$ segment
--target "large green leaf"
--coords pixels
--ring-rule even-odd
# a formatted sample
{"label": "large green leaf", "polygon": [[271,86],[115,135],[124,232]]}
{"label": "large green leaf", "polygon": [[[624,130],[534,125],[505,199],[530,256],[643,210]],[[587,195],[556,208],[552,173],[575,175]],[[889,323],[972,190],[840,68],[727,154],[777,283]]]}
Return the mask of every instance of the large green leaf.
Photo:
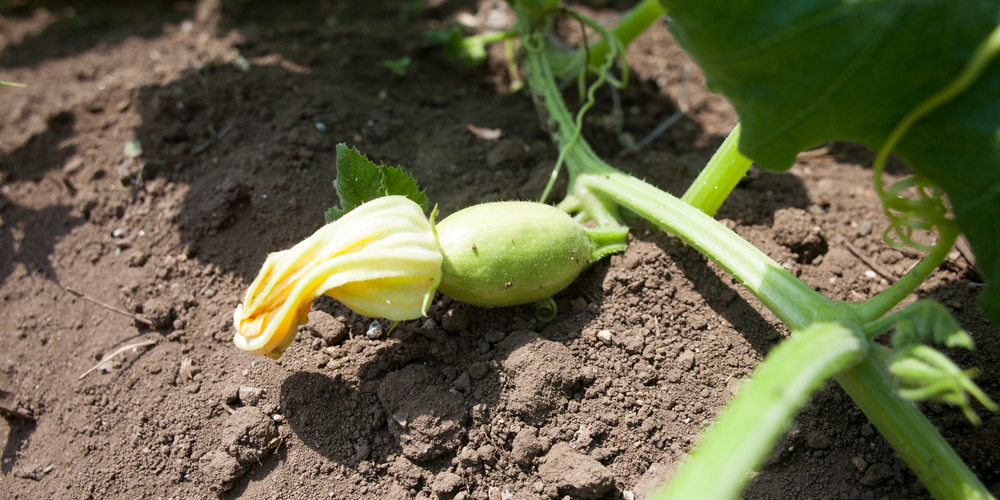
{"label": "large green leaf", "polygon": [[[855,141],[877,150],[904,115],[954,78],[1000,19],[1000,2],[993,0],[738,0],[719,2],[699,0],[661,0],[672,15],[674,35],[704,69],[710,89],[725,95],[734,105],[742,121],[741,152],[766,169],[783,170],[791,165],[797,153],[831,140]],[[968,91],[919,120],[894,151],[912,167],[945,190],[953,206],[959,226],[966,234],[977,257],[977,266],[988,285],[978,299],[994,324],[1000,324],[1000,65],[995,61]]]}

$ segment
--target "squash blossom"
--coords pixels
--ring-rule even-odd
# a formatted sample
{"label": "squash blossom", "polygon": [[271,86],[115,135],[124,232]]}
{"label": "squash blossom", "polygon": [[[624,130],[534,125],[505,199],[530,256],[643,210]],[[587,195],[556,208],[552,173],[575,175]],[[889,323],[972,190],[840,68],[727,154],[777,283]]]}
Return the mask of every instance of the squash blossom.
{"label": "squash blossom", "polygon": [[234,342],[242,349],[277,359],[293,340],[299,325],[306,323],[312,301],[322,294],[331,296],[362,315],[386,318],[395,321],[415,319],[424,315],[441,278],[442,256],[434,229],[417,204],[403,196],[386,196],[363,204],[337,220],[321,228],[311,236],[290,249],[269,254],[259,274],[248,290],[244,301],[234,312],[234,324],[237,330]]}

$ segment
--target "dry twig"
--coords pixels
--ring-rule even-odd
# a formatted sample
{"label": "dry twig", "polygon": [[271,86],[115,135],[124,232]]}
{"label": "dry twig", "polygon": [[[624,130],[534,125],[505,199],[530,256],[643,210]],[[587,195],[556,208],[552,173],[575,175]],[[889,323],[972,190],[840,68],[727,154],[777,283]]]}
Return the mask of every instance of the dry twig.
{"label": "dry twig", "polygon": [[79,298],[81,298],[106,309],[111,311],[131,318],[139,322],[155,328],[154,324],[149,320],[137,314],[130,313],[101,302],[75,290],[65,286],[65,290],[69,293]]}
{"label": "dry twig", "polygon": [[884,271],[858,249],[855,246],[845,239],[844,243],[848,250],[857,257],[873,271],[890,282],[896,281],[896,277],[891,274]]}
{"label": "dry twig", "polygon": [[100,367],[112,359],[119,354],[130,349],[156,344],[157,340],[146,340],[125,345],[117,349],[110,354],[104,355],[98,363],[82,374],[78,379],[82,379],[87,375]]}

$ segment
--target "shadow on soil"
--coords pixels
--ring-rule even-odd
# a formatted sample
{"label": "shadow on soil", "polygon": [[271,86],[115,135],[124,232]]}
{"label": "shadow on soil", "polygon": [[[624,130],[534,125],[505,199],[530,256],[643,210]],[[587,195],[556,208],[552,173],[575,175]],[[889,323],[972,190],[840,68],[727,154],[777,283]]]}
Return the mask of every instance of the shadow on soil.
{"label": "shadow on soil", "polygon": [[[85,220],[70,214],[74,207],[54,204],[37,210],[16,204],[0,193],[0,213],[4,222],[0,226],[0,255],[5,256],[0,261],[0,284],[12,273],[15,265],[19,263],[25,266],[28,273],[40,273],[50,280],[56,280],[49,258],[57,241]],[[76,146],[59,146],[73,134],[75,120],[72,114],[64,111],[49,118],[46,130],[33,136],[23,145],[0,159],[0,176],[39,183],[46,171],[53,168],[61,168],[69,157],[75,153]],[[63,189],[73,191],[68,184]]]}
{"label": "shadow on soil", "polygon": [[5,476],[11,473],[17,462],[18,452],[23,444],[29,439],[36,426],[35,421],[26,418],[12,417],[6,418],[6,424],[9,428],[6,438],[6,443],[0,461],[0,474]]}
{"label": "shadow on soil", "polygon": [[[29,1],[15,7],[0,9],[0,16],[33,19],[34,29],[18,43],[9,46],[3,50],[3,68],[35,67],[49,59],[62,58],[86,52],[98,46],[118,43],[128,37],[152,38],[161,34],[164,23],[178,23],[192,13],[177,9],[179,2],[164,0],[136,2],[124,2],[115,0],[85,2],[63,1]],[[93,75],[80,74],[78,78],[85,79]]]}

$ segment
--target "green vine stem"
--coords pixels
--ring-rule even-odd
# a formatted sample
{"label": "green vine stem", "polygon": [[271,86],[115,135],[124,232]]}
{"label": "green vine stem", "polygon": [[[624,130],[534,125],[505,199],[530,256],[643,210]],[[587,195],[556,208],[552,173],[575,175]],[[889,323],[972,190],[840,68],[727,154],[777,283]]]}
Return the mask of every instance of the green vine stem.
{"label": "green vine stem", "polygon": [[962,500],[994,498],[951,447],[932,424],[912,402],[902,399],[895,391],[888,374],[870,357],[850,369],[840,372],[835,378],[850,396],[936,499],[941,500],[951,499]]}
{"label": "green vine stem", "polygon": [[[660,4],[658,0],[644,0],[629,11],[610,32],[622,42],[626,46],[660,17],[667,13],[667,9]],[[608,53],[608,43],[604,38],[590,46],[589,66],[601,66],[606,62]]]}
{"label": "green vine stem", "polygon": [[711,216],[715,215],[718,210],[738,183],[745,175],[752,163],[750,159],[741,154],[738,149],[741,127],[739,122],[685,193],[682,200]]}
{"label": "green vine stem", "polygon": [[904,276],[886,289],[856,306],[858,313],[864,323],[875,321],[888,312],[924,282],[930,275],[946,258],[958,235],[957,227],[950,223],[938,226],[939,233],[937,242],[929,253],[912,269]]}
{"label": "green vine stem", "polygon": [[767,455],[794,415],[812,393],[823,385],[828,378],[863,359],[870,344],[861,332],[835,323],[814,323],[805,331],[799,332],[773,349],[755,372],[752,382],[741,387],[739,396],[719,415],[699,446],[671,480],[657,499],[714,499],[737,498],[749,476],[747,472],[757,466]]}
{"label": "green vine stem", "polygon": [[669,194],[627,174],[605,166],[604,174],[578,174],[575,182],[591,191],[605,196],[681,239],[711,259],[737,279],[793,330],[802,330],[821,317],[828,318],[850,314],[848,306],[831,301],[798,279],[740,236],[706,214]]}

